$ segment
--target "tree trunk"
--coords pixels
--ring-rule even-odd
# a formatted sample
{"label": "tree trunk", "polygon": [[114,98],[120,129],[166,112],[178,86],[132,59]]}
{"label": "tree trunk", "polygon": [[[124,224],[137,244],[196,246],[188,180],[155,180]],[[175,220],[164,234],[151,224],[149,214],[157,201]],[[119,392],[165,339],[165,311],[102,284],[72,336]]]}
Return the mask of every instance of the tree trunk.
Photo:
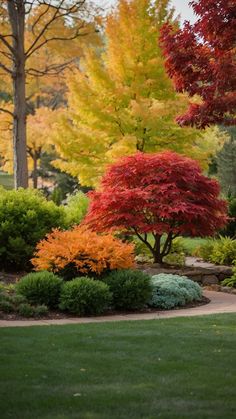
{"label": "tree trunk", "polygon": [[36,189],[37,189],[38,185],[38,171],[37,171],[38,169],[37,164],[38,160],[36,156],[34,156],[33,159],[33,169],[32,174],[33,184],[33,188]]}
{"label": "tree trunk", "polygon": [[157,254],[153,253],[154,260],[154,264],[155,263],[163,264],[163,256],[161,254]]}
{"label": "tree trunk", "polygon": [[17,190],[19,187],[28,188],[28,175],[27,154],[26,131],[26,86],[25,63],[24,38],[25,20],[25,5],[23,0],[16,1],[8,1],[8,9],[10,22],[12,29],[13,37],[13,94],[14,110],[13,133],[13,143],[14,165],[14,185]]}

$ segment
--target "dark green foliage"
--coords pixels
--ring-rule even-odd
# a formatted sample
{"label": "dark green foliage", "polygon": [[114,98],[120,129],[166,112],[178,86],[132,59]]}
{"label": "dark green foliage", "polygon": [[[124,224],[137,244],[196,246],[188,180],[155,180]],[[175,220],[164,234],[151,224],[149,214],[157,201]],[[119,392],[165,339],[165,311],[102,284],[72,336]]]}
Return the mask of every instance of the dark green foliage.
{"label": "dark green foliage", "polygon": [[111,294],[108,286],[104,283],[100,281],[91,279],[86,277],[81,277],[68,282],[63,284],[61,293],[60,304],[60,309],[67,311],[73,314],[82,315],[95,315],[103,313],[109,306],[111,299]]}
{"label": "dark green foliage", "polygon": [[229,128],[224,127],[224,131],[225,131],[230,135],[230,139],[226,142],[221,150],[217,156],[217,162],[218,174],[222,188],[225,194],[231,193],[234,196],[236,196],[236,127],[227,127]]}
{"label": "dark green foliage", "polygon": [[44,316],[48,314],[48,307],[45,305],[39,305],[35,307],[34,310],[34,315],[35,317],[39,317]]}
{"label": "dark green foliage", "polygon": [[17,291],[21,294],[26,297],[27,301],[33,304],[44,304],[50,308],[54,308],[58,306],[59,299],[62,283],[62,279],[50,272],[44,271],[35,273],[31,273],[22,278],[17,285]]}
{"label": "dark green foliage", "polygon": [[150,297],[151,293],[150,277],[146,274],[141,271],[130,270],[121,270],[113,271],[103,278],[103,281],[108,285],[113,296],[112,301],[114,308],[119,309],[131,310],[142,309],[147,303]]}
{"label": "dark green foliage", "polygon": [[233,272],[232,271],[232,276],[229,278],[227,278],[223,281],[222,281],[221,285],[231,287],[236,288],[236,260],[234,260],[233,264],[234,266],[232,270]]}
{"label": "dark green foliage", "polygon": [[225,229],[223,230],[221,234],[225,236],[231,237],[236,239],[236,197],[229,197],[228,202],[229,200],[229,208],[228,212],[230,219],[230,220]]}
{"label": "dark green foliage", "polygon": [[18,311],[19,315],[23,316],[24,317],[33,317],[34,315],[34,309],[30,304],[26,303],[23,303],[19,305]]}
{"label": "dark green foliage", "polygon": [[64,221],[64,208],[59,208],[52,202],[47,202],[45,198],[37,191],[28,189],[28,190],[21,189],[17,190],[7,191],[1,188],[0,191],[0,268],[27,269],[30,265],[30,259],[32,258],[36,243],[42,239],[46,233],[50,232],[53,227],[57,227],[63,225]]}
{"label": "dark green foliage", "polygon": [[11,302],[6,299],[0,298],[0,310],[6,313],[11,313],[15,311],[14,306]]}
{"label": "dark green foliage", "polygon": [[149,301],[149,305],[152,307],[164,309],[170,309],[174,308],[178,306],[183,306],[191,302],[201,300],[202,296],[202,290],[200,286],[195,282],[191,280],[184,276],[175,275],[171,274],[159,274],[152,277],[151,281],[152,287],[152,296]]}

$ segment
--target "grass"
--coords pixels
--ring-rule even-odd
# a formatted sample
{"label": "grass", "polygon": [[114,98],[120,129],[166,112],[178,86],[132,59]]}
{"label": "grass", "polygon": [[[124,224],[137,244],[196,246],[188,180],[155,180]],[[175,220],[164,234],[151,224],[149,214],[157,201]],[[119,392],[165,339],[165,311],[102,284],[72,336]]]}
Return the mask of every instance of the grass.
{"label": "grass", "polygon": [[[183,244],[185,253],[187,255],[192,255],[195,250],[195,249],[204,244],[207,242],[208,238],[204,238],[198,237],[194,238],[188,237],[181,237],[181,244]],[[154,244],[154,240],[152,235],[150,234],[148,234],[148,238],[149,242],[153,245]]]}
{"label": "grass", "polygon": [[192,255],[195,249],[202,245],[204,245],[207,241],[209,239],[205,238],[200,238],[182,237],[181,240],[185,250],[185,253],[188,255]]}
{"label": "grass", "polygon": [[0,172],[0,185],[4,187],[6,189],[13,189],[14,185],[13,175],[5,174],[7,173]]}
{"label": "grass", "polygon": [[236,315],[232,314],[212,316],[146,321],[74,325],[0,329],[1,347],[0,379],[1,383],[1,419],[13,418],[18,419],[117,419],[138,418],[153,419],[159,418],[176,419],[235,418],[236,412],[235,387],[236,381],[236,359],[235,354],[236,340],[235,325]]}

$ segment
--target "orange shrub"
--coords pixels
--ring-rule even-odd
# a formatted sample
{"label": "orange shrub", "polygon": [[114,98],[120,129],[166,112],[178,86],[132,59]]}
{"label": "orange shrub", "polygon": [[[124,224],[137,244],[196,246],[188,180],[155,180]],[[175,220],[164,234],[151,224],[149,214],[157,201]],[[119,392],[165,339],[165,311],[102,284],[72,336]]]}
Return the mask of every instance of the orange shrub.
{"label": "orange shrub", "polygon": [[61,274],[66,279],[70,279],[79,275],[99,275],[105,271],[130,268],[134,266],[134,256],[133,254],[134,248],[132,244],[124,243],[112,236],[112,234],[100,235],[84,227],[77,226],[71,230],[65,231],[55,230],[50,234],[47,235],[45,239],[39,242],[36,248],[35,256],[31,261],[36,270],[46,270]]}

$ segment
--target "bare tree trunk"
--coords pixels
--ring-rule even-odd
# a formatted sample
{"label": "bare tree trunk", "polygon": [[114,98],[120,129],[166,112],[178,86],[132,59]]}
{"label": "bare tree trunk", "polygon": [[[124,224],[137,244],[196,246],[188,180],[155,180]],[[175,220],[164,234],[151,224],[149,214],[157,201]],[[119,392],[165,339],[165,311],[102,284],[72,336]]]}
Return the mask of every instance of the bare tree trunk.
{"label": "bare tree trunk", "polygon": [[37,164],[38,160],[36,156],[34,156],[33,159],[33,169],[32,174],[33,184],[33,188],[36,189],[37,189],[38,185],[38,166]]}
{"label": "bare tree trunk", "polygon": [[19,187],[28,188],[28,176],[27,153],[26,130],[26,86],[25,63],[24,39],[25,19],[25,5],[23,0],[16,1],[8,1],[8,7],[10,22],[12,28],[13,38],[13,94],[14,110],[13,133],[14,170],[14,183],[17,190]]}

